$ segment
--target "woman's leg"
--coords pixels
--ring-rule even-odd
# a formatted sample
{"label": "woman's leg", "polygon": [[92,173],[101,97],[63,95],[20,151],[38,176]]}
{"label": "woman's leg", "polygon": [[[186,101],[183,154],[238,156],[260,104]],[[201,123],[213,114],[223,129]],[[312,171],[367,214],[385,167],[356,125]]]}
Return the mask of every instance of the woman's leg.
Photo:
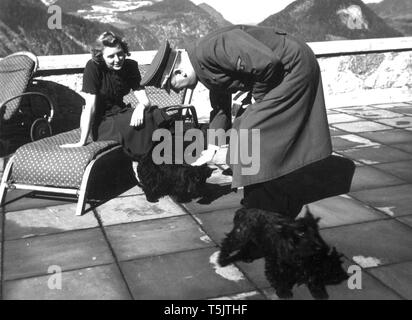
{"label": "woman's leg", "polygon": [[113,116],[116,129],[120,136],[120,142],[123,146],[125,152],[135,160],[137,160],[148,152],[153,148],[153,143],[152,136],[154,131],[159,128],[160,125],[164,123],[165,119],[161,116],[162,112],[160,109],[145,110],[144,120],[143,125],[136,127],[130,126],[130,120],[133,113],[133,108]]}

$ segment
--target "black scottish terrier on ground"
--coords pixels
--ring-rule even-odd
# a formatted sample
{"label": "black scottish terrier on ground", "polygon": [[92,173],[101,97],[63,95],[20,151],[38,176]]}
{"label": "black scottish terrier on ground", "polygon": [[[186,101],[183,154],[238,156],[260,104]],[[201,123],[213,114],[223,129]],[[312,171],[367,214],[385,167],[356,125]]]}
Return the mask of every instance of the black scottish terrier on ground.
{"label": "black scottish terrier on ground", "polygon": [[174,196],[178,202],[187,202],[202,195],[204,186],[207,180],[215,169],[210,168],[205,164],[201,166],[193,166],[186,164],[162,164],[158,165],[153,162],[152,153],[150,152],[139,159],[137,167],[137,172],[139,179],[139,183],[145,193],[146,197],[149,202],[156,202],[162,197],[167,195]]}
{"label": "black scottish terrier on ground", "polygon": [[311,213],[307,212],[303,218],[293,219],[271,212],[258,209],[250,209],[242,208],[235,213],[233,230],[224,239],[219,257],[219,264],[223,267],[236,261],[251,262],[256,259],[265,257],[265,275],[279,298],[293,298],[292,288],[296,285],[305,284],[315,299],[325,299],[329,297],[326,289],[326,285],[338,284],[347,279],[348,275],[342,267],[341,254],[337,253],[335,248],[331,249],[320,236],[318,224],[319,218],[315,219]]}

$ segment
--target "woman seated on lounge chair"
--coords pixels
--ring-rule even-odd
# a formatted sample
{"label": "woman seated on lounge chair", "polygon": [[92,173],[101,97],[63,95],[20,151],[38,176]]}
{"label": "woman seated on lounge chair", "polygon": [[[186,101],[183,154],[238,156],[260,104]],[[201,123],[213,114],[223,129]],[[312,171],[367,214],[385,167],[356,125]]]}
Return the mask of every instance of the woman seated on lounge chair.
{"label": "woman seated on lounge chair", "polygon": [[[111,32],[105,32],[98,37],[92,52],[92,59],[88,61],[84,70],[82,91],[86,101],[81,117],[80,124],[81,131],[80,142],[62,145],[62,147],[80,147],[85,145],[90,131],[94,141],[101,140],[114,140],[123,145],[123,149],[130,157],[137,159],[152,148],[152,133],[169,118],[162,110],[151,106],[144,88],[140,86],[141,77],[137,62],[125,57],[130,55],[127,43],[119,37]],[[124,95],[129,94],[132,89],[138,101],[137,105],[133,108],[123,102]]]}

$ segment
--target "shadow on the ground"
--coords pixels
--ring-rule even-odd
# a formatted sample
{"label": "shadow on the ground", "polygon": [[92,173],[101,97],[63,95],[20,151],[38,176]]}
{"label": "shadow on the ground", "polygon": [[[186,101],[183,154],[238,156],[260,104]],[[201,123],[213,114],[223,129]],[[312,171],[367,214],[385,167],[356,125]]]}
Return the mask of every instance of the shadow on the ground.
{"label": "shadow on the ground", "polygon": [[348,193],[350,190],[355,170],[355,165],[353,161],[349,159],[333,155],[326,158],[308,165],[280,178],[268,182],[266,188],[276,192],[284,193],[290,195],[294,200],[298,201],[302,204],[306,204],[330,197]]}
{"label": "shadow on the ground", "polygon": [[209,204],[225,195],[229,194],[233,192],[237,192],[236,189],[232,189],[232,188],[230,184],[225,185],[221,185],[206,183],[205,188],[204,188],[202,197],[197,201],[200,204]]}
{"label": "shadow on the ground", "polygon": [[[37,137],[38,134],[44,126],[40,120],[50,115],[50,109],[46,99],[38,95],[30,95],[22,98],[18,111],[8,120],[2,123],[0,127],[0,156],[11,154],[19,147],[32,141],[31,136]],[[80,119],[82,108],[85,102],[82,96],[76,92],[65,86],[51,81],[40,80],[36,80],[30,83],[26,92],[35,92],[45,94],[50,100],[54,107],[54,117],[50,124],[53,135],[74,129],[79,127]]]}

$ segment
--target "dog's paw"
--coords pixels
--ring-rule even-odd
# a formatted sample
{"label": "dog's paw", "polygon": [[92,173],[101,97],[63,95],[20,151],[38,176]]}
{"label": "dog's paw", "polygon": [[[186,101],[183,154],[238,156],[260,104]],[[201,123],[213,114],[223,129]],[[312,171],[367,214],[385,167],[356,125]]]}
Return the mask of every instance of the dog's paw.
{"label": "dog's paw", "polygon": [[146,196],[146,199],[148,202],[155,203],[159,202],[159,198],[155,197]]}
{"label": "dog's paw", "polygon": [[291,290],[287,289],[275,289],[276,295],[281,299],[289,299],[293,298],[293,294]]}
{"label": "dog's paw", "polygon": [[233,260],[232,260],[230,255],[224,254],[223,255],[222,250],[219,254],[217,261],[220,267],[225,267],[233,263]]}
{"label": "dog's paw", "polygon": [[316,286],[308,284],[308,288],[313,298],[319,300],[325,300],[329,298],[329,296],[325,287],[323,286]]}
{"label": "dog's paw", "polygon": [[177,202],[180,203],[187,203],[191,201],[192,199],[190,197],[186,196],[176,196],[178,197],[174,197]]}

